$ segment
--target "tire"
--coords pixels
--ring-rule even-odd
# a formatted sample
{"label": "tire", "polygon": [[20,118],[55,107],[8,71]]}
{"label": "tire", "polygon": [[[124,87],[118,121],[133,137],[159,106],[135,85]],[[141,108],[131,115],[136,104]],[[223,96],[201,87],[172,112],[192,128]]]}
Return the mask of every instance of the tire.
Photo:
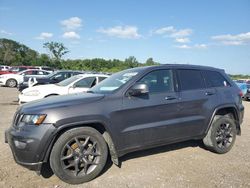
{"label": "tire", "polygon": [[17,81],[14,79],[8,79],[6,82],[6,86],[11,87],[12,88],[17,87]]}
{"label": "tire", "polygon": [[237,131],[236,125],[234,120],[230,115],[226,115],[222,116],[216,115],[211,125],[207,134],[203,140],[204,145],[209,149],[216,153],[222,154],[226,153],[231,150],[235,142]]}
{"label": "tire", "polygon": [[82,127],[80,128],[75,128],[67,131],[60,136],[54,145],[51,152],[50,159],[50,164],[52,169],[56,176],[57,176],[63,181],[70,184],[78,184],[90,181],[91,180],[98,176],[103,169],[106,163],[108,154],[108,150],[107,145],[103,137],[97,130],[90,127]]}

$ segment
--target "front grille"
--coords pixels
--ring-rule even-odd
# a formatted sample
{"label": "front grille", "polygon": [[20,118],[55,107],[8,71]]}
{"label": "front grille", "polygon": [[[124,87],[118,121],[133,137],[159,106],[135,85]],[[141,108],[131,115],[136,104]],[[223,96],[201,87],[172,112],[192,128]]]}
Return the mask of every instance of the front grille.
{"label": "front grille", "polygon": [[13,121],[12,125],[15,126],[17,126],[19,122],[20,122],[22,118],[22,114],[16,113],[15,114],[13,120]]}

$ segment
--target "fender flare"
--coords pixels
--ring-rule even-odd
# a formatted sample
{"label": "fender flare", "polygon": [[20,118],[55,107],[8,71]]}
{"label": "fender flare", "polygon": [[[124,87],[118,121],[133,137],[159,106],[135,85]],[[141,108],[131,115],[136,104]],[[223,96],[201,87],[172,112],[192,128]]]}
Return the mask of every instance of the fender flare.
{"label": "fender flare", "polygon": [[228,105],[223,105],[217,106],[214,110],[210,119],[209,123],[205,132],[205,136],[209,130],[211,126],[215,116],[218,111],[224,108],[233,108],[234,110],[234,112],[236,116],[235,119],[236,117],[236,124],[238,131],[239,136],[241,133],[240,124],[238,123],[239,117],[239,116],[236,105],[232,104],[226,104]]}
{"label": "fender flare", "polygon": [[109,132],[108,128],[107,127],[103,122],[99,121],[81,121],[79,122],[75,122],[67,124],[62,125],[56,129],[57,130],[53,133],[51,141],[47,148],[47,150],[43,158],[43,162],[48,162],[51,151],[57,139],[66,131],[74,128],[88,126],[92,124],[97,123],[103,125],[105,130],[103,134],[102,135],[104,138],[108,146],[110,153],[112,162],[118,166],[119,166],[119,160],[116,147],[115,148],[115,144],[112,138],[112,136]]}

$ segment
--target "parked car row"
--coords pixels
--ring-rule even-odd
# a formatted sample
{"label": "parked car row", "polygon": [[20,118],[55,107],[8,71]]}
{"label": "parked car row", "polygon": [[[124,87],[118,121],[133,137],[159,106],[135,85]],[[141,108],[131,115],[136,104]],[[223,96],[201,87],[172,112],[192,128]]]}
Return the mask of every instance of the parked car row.
{"label": "parked car row", "polygon": [[14,66],[10,67],[10,66],[1,65],[0,68],[0,75],[5,74],[10,74],[10,73],[14,74],[24,70],[31,69],[35,69],[48,71],[48,72],[52,73],[54,70],[53,68],[46,66]]}
{"label": "parked car row", "polygon": [[[19,103],[24,103],[40,99],[58,95],[63,95],[82,92],[86,92],[92,87],[108,77],[108,74],[100,74],[93,72],[89,72],[66,70],[62,70],[51,73],[51,71],[44,70],[40,67],[36,67],[36,69],[31,69],[28,67],[24,67],[29,69],[24,70],[16,73],[12,72],[7,74],[0,75],[0,86],[15,87],[20,91],[19,98]],[[22,68],[20,65],[18,68]]]}
{"label": "parked car row", "polygon": [[110,77],[108,75],[100,74],[80,74],[73,76],[58,83],[53,84],[39,85],[38,85],[24,89],[19,95],[19,102],[22,103],[33,101],[39,99],[60,95],[65,95],[75,93],[86,92],[91,88],[102,81],[108,77]]}
{"label": "parked car row", "polygon": [[235,82],[237,86],[241,89],[243,95],[242,96],[243,99],[246,100],[250,100],[250,81],[240,80],[236,80],[233,82]]}
{"label": "parked car row", "polygon": [[18,87],[16,86],[24,81],[24,77],[28,78],[33,77],[37,77],[37,78],[46,76],[50,74],[50,72],[42,70],[36,69],[26,69],[28,70],[24,70],[17,73],[16,74],[12,73],[1,75],[0,76],[0,85],[3,86],[14,87]]}
{"label": "parked car row", "polygon": [[59,70],[61,71],[56,71],[44,77],[38,77],[40,78],[32,77],[33,79],[28,78],[28,77],[23,79],[25,80],[17,86],[19,91],[21,92],[25,89],[29,87],[29,81],[34,83],[30,83],[33,86],[49,84],[54,84],[62,81],[66,79],[79,74],[83,74],[85,72],[81,71],[77,71],[65,70]]}

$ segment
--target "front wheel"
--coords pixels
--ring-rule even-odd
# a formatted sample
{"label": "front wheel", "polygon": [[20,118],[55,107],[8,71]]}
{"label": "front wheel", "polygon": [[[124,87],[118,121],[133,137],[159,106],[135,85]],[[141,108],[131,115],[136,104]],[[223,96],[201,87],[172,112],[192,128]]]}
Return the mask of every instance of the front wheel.
{"label": "front wheel", "polygon": [[11,87],[12,88],[17,86],[17,81],[14,79],[8,79],[6,82],[6,86]]}
{"label": "front wheel", "polygon": [[231,117],[225,116],[215,116],[214,120],[206,136],[203,140],[204,144],[210,149],[215,152],[221,154],[228,153],[226,152],[230,151],[234,144],[236,137],[237,131],[235,122]]}
{"label": "front wheel", "polygon": [[78,184],[86,182],[91,180],[98,176],[106,164],[108,152],[107,145],[103,137],[97,130],[90,127],[84,127],[80,128],[75,128],[65,132],[58,139],[54,145],[51,153],[50,160],[50,164],[53,171],[60,179],[67,183],[74,184]]}

